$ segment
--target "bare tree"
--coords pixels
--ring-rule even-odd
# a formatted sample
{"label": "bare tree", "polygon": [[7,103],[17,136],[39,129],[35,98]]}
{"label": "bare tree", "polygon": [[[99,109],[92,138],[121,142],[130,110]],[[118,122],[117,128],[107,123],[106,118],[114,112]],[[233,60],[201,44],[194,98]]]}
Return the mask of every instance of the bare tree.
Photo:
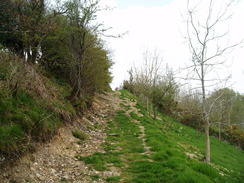
{"label": "bare tree", "polygon": [[[139,68],[134,66],[133,71],[134,75],[134,86],[136,95],[140,96],[141,98],[146,104],[148,111],[150,111],[150,105],[155,97],[154,95],[156,95],[155,90],[156,92],[156,86],[162,76],[163,72],[162,63],[163,61],[159,54],[156,50],[152,53],[150,53],[147,49],[143,54],[143,66]],[[156,106],[153,106],[154,116],[155,119],[156,117]]]}
{"label": "bare tree", "polygon": [[187,40],[189,44],[189,48],[192,56],[192,65],[188,67],[192,74],[189,79],[195,80],[199,82],[199,87],[201,92],[202,100],[202,106],[203,120],[205,125],[206,145],[206,162],[210,164],[210,144],[209,131],[210,125],[209,116],[214,106],[214,104],[217,99],[208,107],[207,106],[206,100],[208,88],[211,88],[221,82],[226,82],[229,76],[225,77],[221,77],[218,71],[219,68],[225,66],[226,62],[225,55],[231,51],[237,46],[241,44],[244,41],[240,41],[239,43],[230,44],[228,39],[229,31],[225,29],[226,25],[225,23],[231,18],[232,14],[230,10],[234,4],[234,1],[227,1],[223,0],[217,1],[210,0],[204,1],[202,0],[197,2],[189,0],[187,2],[187,11],[188,17],[186,22],[187,24]]}
{"label": "bare tree", "polygon": [[154,120],[157,118],[157,111],[160,110],[164,112],[168,113],[172,112],[172,108],[175,104],[175,97],[177,86],[174,80],[173,72],[167,67],[163,67],[163,59],[161,58],[159,53],[155,50],[154,52],[150,53],[149,51],[145,51],[143,55],[143,66],[138,68],[134,67],[130,72],[131,77],[134,80],[129,82],[133,84],[133,90],[137,96],[138,96],[143,100],[146,105],[150,114],[150,106],[151,106],[153,113]]}

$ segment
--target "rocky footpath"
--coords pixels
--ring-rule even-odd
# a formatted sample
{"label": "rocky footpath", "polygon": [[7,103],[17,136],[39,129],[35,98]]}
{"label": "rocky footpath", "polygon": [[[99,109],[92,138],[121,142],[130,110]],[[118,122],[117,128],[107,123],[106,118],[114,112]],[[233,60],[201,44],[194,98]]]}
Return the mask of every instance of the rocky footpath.
{"label": "rocky footpath", "polygon": [[[48,183],[55,182],[72,182],[76,183],[97,182],[106,182],[105,179],[112,176],[120,176],[120,171],[116,167],[112,167],[107,171],[100,172],[91,168],[83,162],[76,159],[75,156],[85,156],[90,155],[96,152],[104,152],[102,145],[105,141],[106,137],[105,129],[108,120],[112,119],[114,112],[120,108],[121,99],[112,94],[101,94],[96,96],[91,110],[81,119],[74,121],[72,125],[68,124],[60,128],[58,134],[50,142],[43,144],[37,144],[36,151],[33,153],[28,154],[20,159],[12,166],[5,167],[0,170],[0,182],[5,183],[44,182]],[[72,135],[72,131],[76,129],[80,130],[89,135],[88,139],[81,143],[78,143],[79,140]]]}

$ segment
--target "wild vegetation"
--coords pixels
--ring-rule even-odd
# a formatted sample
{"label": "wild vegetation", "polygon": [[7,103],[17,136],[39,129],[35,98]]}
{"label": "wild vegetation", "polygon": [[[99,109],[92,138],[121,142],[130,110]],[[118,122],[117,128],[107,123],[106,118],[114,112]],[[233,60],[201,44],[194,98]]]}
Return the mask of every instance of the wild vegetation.
{"label": "wild vegetation", "polygon": [[93,23],[96,18],[96,13],[102,9],[98,6],[98,1],[68,1],[55,6],[49,6],[48,2],[41,0],[36,1],[16,0],[11,1],[3,0],[0,7],[0,49],[0,133],[0,156],[9,157],[13,155],[18,156],[23,152],[33,149],[33,144],[37,141],[44,141],[50,139],[56,132],[60,125],[65,122],[71,123],[78,116],[82,116],[85,110],[90,107],[95,92],[106,91],[110,90],[109,84],[112,78],[109,70],[112,66],[112,62],[109,55],[109,51],[105,49],[100,34],[105,30],[100,23]]}

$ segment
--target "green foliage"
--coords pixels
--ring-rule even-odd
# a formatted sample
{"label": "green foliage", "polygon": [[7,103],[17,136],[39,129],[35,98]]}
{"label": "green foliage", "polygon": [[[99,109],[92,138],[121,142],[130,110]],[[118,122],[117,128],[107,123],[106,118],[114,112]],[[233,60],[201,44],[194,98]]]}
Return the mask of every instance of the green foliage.
{"label": "green foliage", "polygon": [[[231,118],[231,123],[234,124],[240,125],[240,123],[242,123],[244,118],[244,95],[238,94],[240,93],[235,93],[235,98],[232,98],[231,105],[233,106],[231,106],[232,108],[230,116]],[[242,124],[242,128],[244,128],[243,125],[244,124]]]}
{"label": "green foliage", "polygon": [[131,84],[128,80],[124,80],[123,83],[123,89],[126,90],[127,90],[133,93],[134,91],[134,86],[132,82]]}
{"label": "green foliage", "polygon": [[[106,29],[99,27],[103,24],[92,24],[96,19],[98,8],[98,1],[78,1],[74,0],[65,2],[58,7],[48,8],[44,0],[33,1],[17,0],[10,1],[2,0],[0,10],[0,44],[9,51],[19,56],[23,59],[27,58],[27,62],[34,65],[38,62],[38,64],[43,66],[48,71],[60,78],[64,78],[72,88],[70,95],[72,103],[79,111],[87,108],[91,102],[90,98],[92,98],[95,92],[99,92],[103,90],[111,91],[109,84],[112,79],[111,74],[109,70],[112,66],[112,62],[109,55],[109,51],[104,48],[103,42],[98,35]],[[0,80],[6,78],[6,70],[1,68]],[[58,10],[65,8],[65,14]],[[41,58],[37,57],[41,49]],[[77,102],[82,99],[81,103]]]}
{"label": "green foliage", "polygon": [[51,23],[46,17],[45,12],[46,8],[44,0],[34,1],[15,0],[11,1],[4,0],[1,2],[0,13],[0,19],[1,23],[0,28],[1,33],[0,34],[0,43],[13,53],[18,55],[24,58],[26,53],[28,56],[28,62],[33,63],[34,65],[37,55],[38,51],[38,47],[41,41],[47,32],[52,29]]}
{"label": "green foliage", "polygon": [[193,92],[194,91],[189,91],[189,93],[182,93],[180,97],[180,98],[175,115],[174,116],[177,120],[178,121],[186,125],[194,128],[200,130],[198,131],[203,131],[203,125],[204,127],[202,116],[202,111],[201,100],[198,94]]}
{"label": "green foliage", "polygon": [[[55,31],[49,33],[43,41],[42,44],[43,59],[46,61],[43,63],[46,68],[57,75],[66,79],[72,87],[72,101],[79,110],[87,107],[87,99],[92,98],[93,94],[102,90],[109,91],[110,89],[109,83],[111,82],[112,78],[109,70],[112,65],[109,55],[109,52],[105,49],[103,44],[98,35],[100,32],[100,24],[94,27],[89,25],[96,19],[97,8],[98,6],[98,1],[93,2],[83,1],[70,1],[65,3],[66,10],[66,15],[60,15],[55,18],[56,27]],[[83,103],[79,103],[80,99],[82,99]]]}
{"label": "green foliage", "polygon": [[[244,104],[243,96],[241,94],[237,93],[231,89],[227,88],[223,88],[212,93],[207,99],[207,106],[208,110],[213,107],[209,115],[210,125],[211,123],[210,130],[210,135],[217,137],[239,147],[244,148],[243,134],[244,134],[242,123],[244,116],[243,110]],[[203,127],[204,126],[203,122],[201,104],[201,100],[198,94],[190,92],[186,94],[181,94],[181,98],[174,116],[180,122],[186,125],[194,128],[201,132],[204,132]],[[212,104],[214,104],[214,108]]]}
{"label": "green foliage", "polygon": [[6,63],[4,66],[0,67],[0,80],[6,80],[7,79],[9,74],[8,69],[5,67]]}
{"label": "green foliage", "polygon": [[[10,53],[17,56],[10,56],[0,52],[0,147],[0,154],[8,156],[15,154],[18,156],[20,152],[28,150],[33,142],[38,141],[44,141],[50,139],[57,131],[62,121],[68,122],[77,117],[77,113],[82,114],[84,110],[90,107],[94,96],[95,92],[106,91],[110,91],[111,74],[109,70],[112,66],[112,62],[108,50],[104,49],[104,45],[99,35],[105,30],[100,28],[101,24],[93,24],[99,10],[98,5],[98,1],[72,1],[66,2],[59,7],[55,7],[55,11],[48,8],[44,0],[33,1],[19,0],[7,1],[9,0],[2,0],[0,8],[0,48],[5,50]],[[74,136],[82,140],[88,137],[77,131],[73,131]],[[36,59],[41,49],[41,58],[37,61]],[[65,13],[57,11],[65,7]]]}

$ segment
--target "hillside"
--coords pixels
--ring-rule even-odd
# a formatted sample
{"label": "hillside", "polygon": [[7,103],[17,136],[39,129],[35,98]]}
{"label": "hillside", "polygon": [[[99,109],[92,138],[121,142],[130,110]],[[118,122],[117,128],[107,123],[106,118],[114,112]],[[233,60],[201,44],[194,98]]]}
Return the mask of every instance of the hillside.
{"label": "hillside", "polygon": [[215,182],[242,182],[244,178],[244,164],[244,152],[225,142],[221,142],[215,138],[211,138],[211,144],[212,164],[208,165],[202,161],[205,143],[204,136],[199,134],[196,130],[185,126],[162,114],[159,114],[158,120],[154,120],[132,94],[124,90],[119,92],[102,94],[97,94],[94,100],[91,110],[81,119],[74,121],[72,125],[68,124],[61,127],[58,131],[57,135],[49,142],[38,146],[36,152],[28,154],[22,158],[11,168],[5,168],[0,175],[0,182],[138,182],[147,183],[160,182],[194,182],[198,183]]}

